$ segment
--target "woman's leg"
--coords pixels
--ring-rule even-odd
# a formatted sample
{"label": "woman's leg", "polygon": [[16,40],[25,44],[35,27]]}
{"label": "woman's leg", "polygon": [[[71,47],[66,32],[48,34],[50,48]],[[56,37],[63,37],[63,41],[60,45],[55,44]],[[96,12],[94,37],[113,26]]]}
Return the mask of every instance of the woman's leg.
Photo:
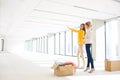
{"label": "woman's leg", "polygon": [[94,68],[94,64],[91,51],[91,43],[90,46],[90,50],[89,48],[90,52],[88,53],[90,53],[89,57],[91,65],[91,68]]}
{"label": "woman's leg", "polygon": [[[88,72],[91,73],[94,71],[95,71],[94,66],[94,61],[93,60],[91,51],[90,50],[91,57],[90,61],[91,65],[91,70]],[[91,45],[90,48],[92,45],[91,43]]]}
{"label": "woman's leg", "polygon": [[85,70],[83,71],[87,71],[89,69],[90,63],[90,45],[89,44],[85,44],[86,51],[87,57],[87,66]]}
{"label": "woman's leg", "polygon": [[83,52],[83,45],[80,44],[80,51],[81,53],[80,54],[82,58],[83,64],[83,69],[85,66],[85,60]]}
{"label": "woman's leg", "polygon": [[90,60],[91,68],[94,68],[94,63],[91,52],[90,55]]}
{"label": "woman's leg", "polygon": [[90,65],[90,45],[88,44],[86,44],[86,49],[87,57],[88,61],[87,59],[88,63],[87,61],[87,67],[91,66]]}
{"label": "woman's leg", "polygon": [[80,67],[80,45],[78,45],[78,50],[77,57],[78,63],[78,67]]}
{"label": "woman's leg", "polygon": [[[91,70],[88,72],[91,73],[94,71],[94,65],[92,56],[91,51],[91,44],[86,44],[88,45],[88,49],[87,54],[88,52],[88,60],[90,65],[91,63]],[[89,66],[88,64],[87,68]]]}

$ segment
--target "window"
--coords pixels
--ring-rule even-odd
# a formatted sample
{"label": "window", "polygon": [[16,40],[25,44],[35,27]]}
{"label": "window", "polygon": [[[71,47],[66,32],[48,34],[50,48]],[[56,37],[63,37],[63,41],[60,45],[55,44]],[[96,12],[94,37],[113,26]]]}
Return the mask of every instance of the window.
{"label": "window", "polygon": [[117,20],[111,20],[113,21],[106,22],[106,58],[109,59],[118,59],[116,58],[120,57],[120,30],[119,32],[120,29],[118,23],[119,25],[119,20],[115,19]]}
{"label": "window", "polygon": [[43,46],[42,40],[42,36],[40,39],[40,51],[42,54],[42,44]]}
{"label": "window", "polygon": [[41,37],[41,53],[45,53],[45,37],[43,37],[45,36]]}
{"label": "window", "polygon": [[32,53],[33,49],[33,44],[32,40],[26,40],[25,43],[25,50],[27,51],[31,51]]}
{"label": "window", "polygon": [[[102,25],[100,26],[98,26],[100,27],[96,29],[96,35],[95,33],[96,37],[96,42],[95,40],[96,43],[96,47],[95,45],[96,48],[96,52],[95,50],[96,54],[96,59],[97,61],[101,61],[104,62],[105,58],[105,36],[104,31],[105,33],[104,28],[104,26]],[[94,46],[92,49],[94,50]]]}
{"label": "window", "polygon": [[77,38],[78,34],[77,33],[73,33],[73,56],[77,56],[78,45]]}
{"label": "window", "polygon": [[0,39],[0,51],[4,51],[4,39]]}
{"label": "window", "polygon": [[32,41],[33,45],[33,52],[36,52],[37,48],[36,47],[37,43],[36,45],[37,39],[35,38],[34,37]]}
{"label": "window", "polygon": [[45,53],[48,53],[48,36],[45,36]]}
{"label": "window", "polygon": [[40,38],[37,38],[36,43],[36,52],[40,52]]}
{"label": "window", "polygon": [[70,31],[66,31],[66,55],[72,55],[72,32]]}
{"label": "window", "polygon": [[65,32],[61,32],[60,35],[60,54],[63,55],[65,54]]}
{"label": "window", "polygon": [[59,54],[60,53],[60,49],[59,51],[60,47],[60,38],[59,33],[56,33],[55,36],[55,54]]}
{"label": "window", "polygon": [[2,39],[0,39],[0,51],[2,51]]}
{"label": "window", "polygon": [[45,53],[45,35],[43,38],[43,53]]}

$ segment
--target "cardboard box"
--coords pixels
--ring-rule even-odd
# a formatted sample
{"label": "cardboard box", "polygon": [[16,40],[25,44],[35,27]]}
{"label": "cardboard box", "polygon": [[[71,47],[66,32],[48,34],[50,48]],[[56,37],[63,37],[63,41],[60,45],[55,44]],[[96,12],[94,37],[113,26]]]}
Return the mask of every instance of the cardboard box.
{"label": "cardboard box", "polygon": [[59,66],[54,69],[54,75],[59,76],[64,76],[73,75],[74,71],[74,67],[71,65],[66,65],[62,66]]}
{"label": "cardboard box", "polygon": [[120,71],[120,60],[105,60],[105,70],[108,71]]}

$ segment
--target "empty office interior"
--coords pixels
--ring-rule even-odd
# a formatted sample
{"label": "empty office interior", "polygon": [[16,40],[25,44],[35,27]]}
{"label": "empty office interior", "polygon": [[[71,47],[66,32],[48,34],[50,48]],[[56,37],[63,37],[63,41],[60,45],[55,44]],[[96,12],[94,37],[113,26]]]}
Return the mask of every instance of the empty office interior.
{"label": "empty office interior", "polygon": [[[41,80],[39,79],[46,80],[77,80],[82,79],[86,80],[91,79],[109,79],[114,77],[115,80],[120,80],[120,69],[117,70],[116,68],[119,68],[120,64],[120,12],[120,0],[0,0],[0,80]],[[72,62],[77,65],[77,56],[78,44],[77,39],[78,35],[67,28],[69,27],[79,29],[80,25],[81,24],[86,22],[89,21],[92,23],[92,50],[92,56],[94,61],[95,67],[95,71],[90,74],[84,71],[84,69],[76,69],[76,72],[72,75],[59,77],[54,75],[54,69],[51,68],[55,62]],[[86,52],[85,45],[83,45],[83,52],[87,64],[87,57]],[[111,61],[111,65],[109,67],[105,60]],[[112,67],[112,61],[115,61],[116,65],[115,63]],[[80,59],[80,63],[82,64],[82,59]],[[107,68],[106,65],[107,64]]]}

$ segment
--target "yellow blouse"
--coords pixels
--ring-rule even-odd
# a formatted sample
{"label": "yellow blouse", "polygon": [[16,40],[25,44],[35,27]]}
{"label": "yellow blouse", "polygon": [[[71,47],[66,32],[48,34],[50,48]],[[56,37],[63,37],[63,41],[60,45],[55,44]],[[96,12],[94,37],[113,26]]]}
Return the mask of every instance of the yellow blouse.
{"label": "yellow blouse", "polygon": [[85,34],[84,30],[79,30],[71,28],[68,28],[73,32],[77,32],[78,34],[78,44],[80,44],[84,45],[84,32]]}

